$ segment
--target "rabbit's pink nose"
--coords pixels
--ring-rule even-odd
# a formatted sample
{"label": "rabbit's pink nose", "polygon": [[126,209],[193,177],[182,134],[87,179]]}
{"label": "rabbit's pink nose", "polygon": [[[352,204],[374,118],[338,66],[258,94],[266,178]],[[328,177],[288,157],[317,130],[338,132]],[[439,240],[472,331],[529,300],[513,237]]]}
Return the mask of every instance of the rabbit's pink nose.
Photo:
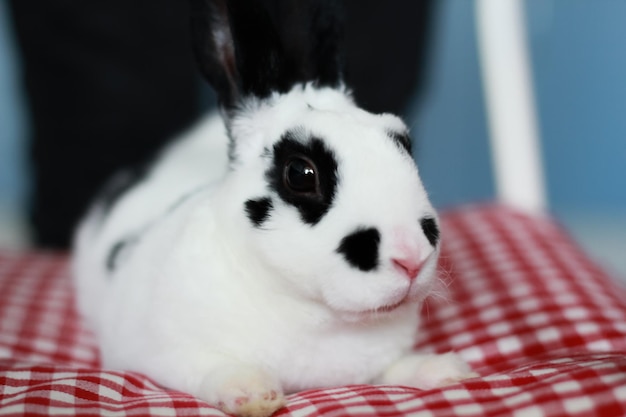
{"label": "rabbit's pink nose", "polygon": [[414,280],[417,276],[422,268],[424,261],[420,262],[413,259],[405,258],[393,258],[392,262],[394,266],[411,280]]}

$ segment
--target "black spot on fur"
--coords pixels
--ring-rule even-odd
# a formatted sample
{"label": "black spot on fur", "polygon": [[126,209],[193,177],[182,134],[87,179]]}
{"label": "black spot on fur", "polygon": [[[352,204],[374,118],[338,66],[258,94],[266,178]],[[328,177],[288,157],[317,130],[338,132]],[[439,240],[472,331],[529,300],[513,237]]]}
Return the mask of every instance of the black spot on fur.
{"label": "black spot on fur", "polygon": [[120,265],[127,253],[133,245],[137,242],[137,238],[133,236],[121,240],[117,242],[113,245],[109,251],[106,262],[106,266],[109,273],[114,272]]}
{"label": "black spot on fur", "polygon": [[148,174],[151,163],[149,162],[145,162],[123,170],[115,174],[104,186],[96,199],[102,206],[104,213],[108,213],[121,197],[136,185],[144,180]]}
{"label": "black spot on fur", "polygon": [[195,188],[182,195],[176,200],[174,202],[166,211],[165,215],[168,215],[174,212],[188,201],[193,197],[207,188],[203,185]]}
{"label": "black spot on fur", "polygon": [[440,235],[440,231],[438,226],[434,218],[430,217],[425,217],[420,221],[422,229],[425,235],[429,242],[432,246],[436,246],[439,240]]}
{"label": "black spot on fur", "polygon": [[[275,191],[284,202],[295,207],[299,212],[303,221],[310,225],[316,225],[328,211],[333,203],[336,189],[338,184],[336,159],[332,151],[328,149],[322,140],[314,136],[309,135],[302,129],[294,129],[285,133],[279,142],[274,145],[274,159],[272,167],[267,171],[266,175],[270,188]],[[316,192],[312,193],[299,193],[291,191],[284,182],[284,169],[293,157],[304,157],[314,163],[316,169],[318,185]]]}
{"label": "black spot on fur", "polygon": [[100,204],[104,214],[108,213],[124,195],[137,185],[146,180],[155,164],[163,152],[176,137],[172,137],[165,140],[142,153],[136,160],[125,163],[125,167],[115,172],[99,191],[94,201],[96,204]]}
{"label": "black spot on fur", "polygon": [[258,228],[262,226],[265,221],[269,218],[273,205],[272,200],[268,197],[252,200],[247,200],[245,203],[245,211],[248,217],[254,226]]}
{"label": "black spot on fur", "polygon": [[359,229],[343,238],[337,250],[338,253],[342,254],[348,263],[352,266],[362,271],[370,271],[377,268],[379,261],[379,254],[380,234],[378,230],[374,228]]}
{"label": "black spot on fur", "polygon": [[409,136],[405,131],[404,133],[388,130],[387,134],[400,148],[404,150],[410,155],[412,155],[412,142]]}

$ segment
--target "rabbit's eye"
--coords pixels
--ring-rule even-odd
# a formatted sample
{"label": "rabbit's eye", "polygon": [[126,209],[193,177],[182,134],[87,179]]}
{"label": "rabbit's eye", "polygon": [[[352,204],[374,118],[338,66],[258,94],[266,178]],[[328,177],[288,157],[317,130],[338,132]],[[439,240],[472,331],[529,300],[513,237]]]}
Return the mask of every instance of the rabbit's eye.
{"label": "rabbit's eye", "polygon": [[300,193],[316,193],[318,188],[318,180],[315,164],[307,158],[303,157],[294,157],[287,162],[284,169],[283,180],[286,187],[293,192]]}

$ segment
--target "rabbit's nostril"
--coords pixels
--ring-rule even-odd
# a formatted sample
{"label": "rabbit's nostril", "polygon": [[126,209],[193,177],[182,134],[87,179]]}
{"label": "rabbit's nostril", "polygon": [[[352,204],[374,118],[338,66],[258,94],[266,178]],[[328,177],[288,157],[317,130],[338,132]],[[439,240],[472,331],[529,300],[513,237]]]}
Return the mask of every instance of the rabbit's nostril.
{"label": "rabbit's nostril", "polygon": [[422,268],[424,262],[416,261],[412,259],[394,258],[392,260],[393,265],[401,272],[408,277],[411,281],[415,279],[419,273]]}

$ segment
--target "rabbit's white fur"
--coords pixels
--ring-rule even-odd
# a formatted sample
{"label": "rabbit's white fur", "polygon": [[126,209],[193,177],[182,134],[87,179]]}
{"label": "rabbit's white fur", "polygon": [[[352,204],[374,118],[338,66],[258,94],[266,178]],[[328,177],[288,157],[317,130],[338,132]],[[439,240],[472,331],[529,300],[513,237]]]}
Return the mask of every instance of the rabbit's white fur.
{"label": "rabbit's white fur", "polygon": [[[239,415],[268,415],[283,403],[283,393],[309,388],[371,382],[382,376],[387,368],[410,353],[418,326],[418,307],[433,283],[439,248],[430,244],[418,220],[425,216],[435,217],[410,155],[386,135],[389,130],[406,131],[404,124],[393,115],[373,115],[358,108],[342,90],[299,85],[286,94],[275,94],[267,100],[251,100],[230,121],[230,134],[236,144],[232,166],[227,158],[228,140],[222,120],[214,114],[164,151],[144,180],[129,191],[108,211],[96,204],[78,232],[74,266],[80,308],[97,333],[105,366],[143,372],[166,386],[186,391]],[[304,224],[296,209],[273,195],[274,210],[261,228],[252,226],[242,205],[248,199],[271,194],[265,174],[272,161],[270,149],[289,128],[321,138],[337,157],[338,185],[331,208],[316,225]],[[366,273],[349,265],[335,250],[342,238],[361,225],[377,227],[381,235],[378,269]],[[413,282],[396,269],[390,259],[411,254],[426,264]],[[453,357],[451,373],[419,375],[431,385],[464,376],[470,371]],[[112,247],[122,238],[129,242],[118,255],[118,264],[111,272],[106,267]]]}
{"label": "rabbit's white fur", "polygon": [[295,18],[310,14],[308,22],[298,22],[309,31],[295,31],[287,43],[257,2],[244,0],[195,0],[190,2],[195,52],[202,72],[216,89],[222,104],[226,129],[218,116],[211,116],[163,152],[143,179],[113,202],[104,200],[94,206],[78,231],[74,264],[80,308],[96,330],[105,366],[143,372],[164,385],[192,393],[236,415],[266,416],[284,403],[284,393],[310,388],[379,381],[428,388],[468,376],[469,368],[454,355],[426,356],[410,353],[418,326],[418,308],[433,284],[440,245],[437,220],[410,154],[406,126],[395,115],[375,115],[358,108],[343,87],[338,52],[340,17],[339,2],[312,2],[292,8]]}
{"label": "rabbit's white fur", "polygon": [[[212,115],[169,148],[162,155],[144,180],[124,195],[107,213],[97,204],[78,232],[74,266],[80,309],[93,325],[101,345],[105,366],[142,372],[171,387],[186,391],[241,415],[265,415],[282,404],[282,393],[317,387],[372,382],[401,357],[409,354],[418,326],[418,306],[433,283],[439,246],[431,246],[420,227],[419,218],[435,215],[410,156],[385,135],[388,130],[407,130],[399,118],[389,115],[372,115],[356,107],[342,91],[315,88],[309,85],[263,100],[253,100],[232,119],[231,135],[237,142],[231,168],[227,157],[228,139],[220,117]],[[295,128],[322,138],[337,157],[339,183],[331,209],[315,227],[304,223],[295,209],[274,197],[275,210],[262,228],[254,228],[245,216],[242,202],[268,193],[265,173],[272,159],[266,153],[287,129]],[[365,273],[351,266],[335,251],[340,240],[359,225],[375,225],[381,233],[380,268]],[[409,252],[426,262],[419,275],[412,283],[389,260]],[[107,259],[115,242],[128,237],[130,242],[118,255],[119,265],[112,271],[106,270]],[[433,385],[451,378],[449,372],[441,377],[435,374],[424,377]],[[456,378],[465,375],[468,369],[453,362]]]}

